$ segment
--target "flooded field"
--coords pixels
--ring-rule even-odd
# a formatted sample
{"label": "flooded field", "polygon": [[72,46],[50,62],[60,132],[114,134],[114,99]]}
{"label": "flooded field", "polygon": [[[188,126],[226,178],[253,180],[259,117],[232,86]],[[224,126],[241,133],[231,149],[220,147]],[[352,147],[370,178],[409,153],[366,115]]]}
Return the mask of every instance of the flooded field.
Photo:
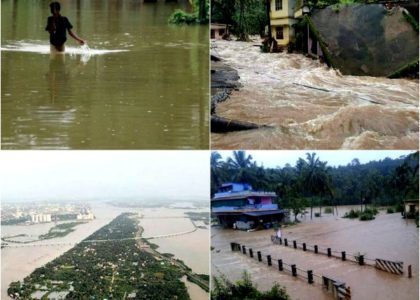
{"label": "flooded field", "polygon": [[362,76],[343,76],[337,71],[328,68],[323,64],[299,54],[275,53],[276,54],[261,53],[258,46],[260,42],[257,38],[254,42],[218,41],[212,42],[213,53],[222,58],[224,62],[238,71],[243,87],[233,93],[228,100],[218,105],[216,111],[219,116],[244,121],[273,126],[269,128],[223,134],[211,134],[212,149],[396,149],[417,149],[419,141],[418,136],[418,103],[419,85],[417,80],[392,79]]}
{"label": "flooded field", "polygon": [[[24,247],[8,248],[8,247],[1,249],[1,299],[10,299],[7,295],[7,289],[10,283],[14,281],[21,280],[37,268],[51,261],[73,247],[75,243],[81,241],[100,228],[107,224],[119,214],[123,211],[110,206],[92,203],[91,207],[96,219],[88,223],[79,225],[74,227],[75,231],[63,237],[46,240],[24,245]],[[2,226],[1,237],[13,235],[14,234],[27,234],[34,237],[47,232],[55,224],[51,223],[26,226]],[[50,244],[47,246],[39,246],[43,244]]]}
{"label": "flooded field", "polygon": [[[419,233],[418,229],[412,220],[404,220],[399,213],[386,214],[382,211],[373,221],[365,222],[340,218],[348,207],[339,209],[339,217],[324,213],[321,218],[314,218],[313,222],[308,215],[301,224],[282,229],[283,237],[291,241],[296,240],[300,243],[305,242],[310,245],[317,245],[321,248],[331,247],[333,251],[346,251],[348,258],[359,252],[365,254],[367,258],[378,258],[404,262],[404,275],[400,276],[378,270],[369,266],[360,266],[349,261],[343,262],[339,259],[302,251],[303,250],[271,244],[270,236],[275,232],[271,230],[248,232],[212,228],[212,238],[211,245],[216,248],[212,251],[212,274],[224,274],[231,280],[239,279],[243,271],[247,270],[261,289],[268,289],[276,282],[286,287],[288,292],[293,299],[332,299],[331,295],[321,288],[319,284],[310,285],[303,279],[291,277],[290,273],[280,272],[242,254],[230,251],[230,242],[235,242],[252,247],[255,251],[259,250],[265,255],[272,255],[273,259],[280,259],[289,264],[296,264],[298,268],[305,270],[313,270],[314,274],[327,276],[345,282],[351,289],[353,299],[418,299],[419,285],[418,281],[419,271],[418,253]],[[413,278],[407,278],[407,265],[412,265],[413,271]]]}
{"label": "flooded field", "polygon": [[62,14],[68,17],[78,35],[86,40],[91,50],[81,49],[71,37],[67,36],[66,55],[49,56],[49,34],[44,30],[49,12],[48,1],[38,0],[30,2],[7,0],[2,2],[1,23],[2,27],[1,50],[2,70],[1,78],[2,102],[2,149],[208,149],[208,94],[208,26],[174,26],[168,24],[168,17],[177,8],[191,10],[191,6],[187,0],[169,3],[161,2],[145,4],[141,1],[104,1],[100,0],[84,1],[65,1],[62,6]]}

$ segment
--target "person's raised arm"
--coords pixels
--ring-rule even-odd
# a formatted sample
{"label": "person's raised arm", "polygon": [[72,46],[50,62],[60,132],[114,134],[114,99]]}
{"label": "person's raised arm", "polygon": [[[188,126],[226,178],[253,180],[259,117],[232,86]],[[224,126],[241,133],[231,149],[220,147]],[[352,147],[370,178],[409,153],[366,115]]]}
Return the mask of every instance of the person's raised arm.
{"label": "person's raised arm", "polygon": [[78,42],[82,45],[83,45],[87,42],[86,41],[77,36],[75,33],[73,33],[71,29],[68,29],[68,32],[71,37],[72,37]]}

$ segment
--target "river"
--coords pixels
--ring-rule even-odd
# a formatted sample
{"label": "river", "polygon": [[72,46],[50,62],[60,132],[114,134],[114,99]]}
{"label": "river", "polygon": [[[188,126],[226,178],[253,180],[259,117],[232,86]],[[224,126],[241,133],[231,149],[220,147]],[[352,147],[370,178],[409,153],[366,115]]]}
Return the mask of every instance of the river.
{"label": "river", "polygon": [[[36,245],[45,244],[51,244],[46,246],[8,248],[8,247],[1,249],[1,299],[10,299],[7,294],[7,289],[10,283],[14,281],[22,280],[37,268],[42,266],[56,258],[73,247],[75,243],[79,242],[110,222],[124,210],[99,203],[91,203],[90,205],[95,216],[94,220],[84,224],[77,225],[74,231],[63,237],[31,243]],[[45,223],[47,224],[5,226],[1,226],[1,233],[2,237],[19,234],[25,234],[35,237],[48,232],[49,228],[53,227],[55,223]],[[67,244],[50,245],[53,243],[69,243]]]}
{"label": "river", "polygon": [[1,76],[2,118],[2,149],[207,149],[209,144],[208,25],[188,26],[168,25],[168,18],[176,8],[192,10],[188,0],[167,3],[163,0],[152,3],[126,0],[118,1],[91,0],[87,1],[63,1],[61,12],[68,17],[78,35],[87,40],[91,51],[81,49],[72,38],[68,36],[66,55],[49,56],[49,34],[44,30],[49,12],[49,1],[41,0],[27,1],[5,0],[2,4],[1,18],[2,70]]}
{"label": "river", "polygon": [[[285,287],[293,299],[333,299],[330,295],[318,285],[308,285],[304,279],[297,279],[284,272],[280,272],[242,254],[230,251],[230,242],[236,242],[261,251],[266,255],[271,254],[273,259],[280,259],[289,264],[296,264],[298,268],[305,270],[313,270],[314,274],[327,276],[344,282],[351,287],[352,299],[398,299],[405,300],[418,299],[419,285],[418,279],[419,265],[418,257],[419,245],[419,232],[413,220],[404,220],[399,213],[387,214],[383,211],[372,221],[365,222],[340,218],[350,207],[339,207],[339,217],[323,213],[321,218],[315,218],[311,221],[310,216],[306,216],[299,225],[282,228],[283,237],[291,241],[296,240],[300,243],[305,242],[309,245],[317,245],[324,248],[331,247],[333,251],[346,251],[348,258],[359,252],[365,254],[367,258],[378,258],[404,262],[404,275],[400,276],[384,272],[368,266],[362,266],[349,262],[342,262],[338,259],[303,251],[272,244],[270,238],[274,233],[273,229],[253,232],[236,231],[228,229],[212,228],[212,236],[211,245],[216,248],[212,251],[212,275],[225,274],[231,281],[239,279],[243,271],[247,270],[261,289],[265,290],[270,288],[276,282]],[[412,265],[414,277],[407,278],[407,265]]]}
{"label": "river", "polygon": [[417,149],[419,141],[418,134],[418,106],[419,84],[417,80],[395,79],[361,76],[345,76],[321,63],[299,54],[275,53],[260,53],[258,38],[251,42],[242,42],[218,40],[211,43],[214,54],[222,58],[224,62],[238,71],[242,88],[238,91],[234,91],[228,100],[218,105],[216,111],[219,116],[244,121],[273,126],[255,130],[218,134],[212,133],[211,142],[212,149],[397,149]]}
{"label": "river", "polygon": [[[169,253],[174,254],[176,258],[181,259],[187,266],[191,268],[193,272],[203,274],[209,274],[209,251],[210,247],[209,234],[209,227],[201,222],[195,221],[196,225],[205,227],[208,229],[199,228],[194,232],[178,236],[163,238],[152,239],[149,241],[160,246],[157,250],[161,253]],[[143,236],[146,237],[158,236],[166,234],[172,234],[180,232],[187,232],[195,229],[190,219],[186,218],[184,213],[188,211],[199,212],[204,212],[207,210],[197,209],[181,209],[159,208],[157,209],[144,209],[140,211],[141,216],[140,223],[144,230]],[[207,300],[210,295],[194,284],[184,280],[185,281],[192,300]]]}

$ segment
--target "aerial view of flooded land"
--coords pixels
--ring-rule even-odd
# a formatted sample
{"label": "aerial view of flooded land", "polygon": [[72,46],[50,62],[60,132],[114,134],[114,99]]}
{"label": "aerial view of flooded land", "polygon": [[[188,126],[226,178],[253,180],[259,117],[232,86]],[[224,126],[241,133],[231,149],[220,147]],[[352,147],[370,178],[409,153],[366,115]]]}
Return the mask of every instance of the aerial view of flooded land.
{"label": "aerial view of flooded land", "polygon": [[[247,282],[257,287],[260,293],[273,293],[273,286],[279,285],[281,292],[275,291],[280,299],[418,299],[419,289],[418,169],[418,152],[394,153],[390,151],[343,151],[318,151],[312,154],[301,151],[262,151],[234,152],[221,151],[212,153],[212,184],[211,275],[216,278],[212,281],[212,295],[217,299],[222,299],[227,290],[234,294]],[[254,164],[254,157],[258,164],[263,163],[265,167]],[[238,289],[230,289],[233,283]]]}
{"label": "aerial view of flooded land", "polygon": [[288,0],[252,1],[242,7],[233,5],[232,1],[218,2],[212,7],[211,50],[212,57],[211,66],[212,122],[211,149],[417,149],[419,141],[418,134],[418,96],[419,92],[418,73],[418,2],[410,1],[398,4],[357,4],[352,1],[324,1],[312,2]]}
{"label": "aerial view of flooded land", "polygon": [[2,74],[1,78],[2,118],[1,149],[207,149],[209,144],[209,127],[208,16],[188,26],[170,23],[173,14],[179,10],[197,17],[199,8],[189,0],[167,1],[163,0],[153,1],[106,1],[102,0],[80,1],[61,1],[61,15],[67,17],[77,35],[84,39],[85,45],[81,46],[68,35],[64,54],[50,55],[49,33],[45,30],[50,12],[49,1],[36,0],[31,2],[7,0],[1,2],[1,48]]}
{"label": "aerial view of flooded land", "polygon": [[[103,174],[90,182],[90,188],[99,194],[98,185],[108,181],[123,187],[125,191],[136,190],[138,182],[144,180],[151,184],[142,188],[141,196],[111,196],[117,189],[107,187],[107,195],[96,199],[88,198],[75,200],[11,200],[13,188],[6,191],[8,200],[2,199],[1,264],[1,298],[8,299],[165,299],[209,299],[209,202],[197,193],[189,194],[195,188],[190,188],[186,193],[180,190],[189,185],[186,181],[166,184],[170,194],[175,191],[180,197],[169,196],[163,185],[159,185],[159,197],[142,194],[147,190],[157,191],[156,182],[145,177],[115,179],[112,171],[108,176]],[[59,190],[74,189],[64,183],[70,178],[72,183],[78,182],[79,192],[85,178],[90,178],[95,171],[83,169],[80,165],[76,168],[84,174],[73,173],[69,164],[62,162],[60,167],[67,170],[67,175],[55,180],[56,186],[49,192],[54,194]],[[119,159],[119,164],[114,166],[113,171],[133,174],[139,171],[132,164],[136,156],[132,153],[129,162]],[[186,163],[182,155],[192,157],[189,153],[172,153],[168,165],[174,170],[169,172],[180,177],[178,163]],[[183,173],[195,172],[196,185],[200,191],[203,185],[196,182],[202,173],[207,178],[208,168],[189,170]],[[41,176],[45,179],[57,165],[47,162]],[[89,158],[90,167],[104,164],[101,158]],[[22,199],[28,198],[26,187],[35,183],[22,184]],[[148,174],[152,177],[153,167],[148,166]],[[169,180],[170,175],[166,174],[161,177]],[[137,185],[129,186],[134,181]],[[143,167],[148,163],[143,161]]]}
{"label": "aerial view of flooded land", "polygon": [[[193,206],[189,211],[169,208],[137,209],[128,213],[122,208],[117,208],[113,205],[98,206],[99,216],[89,213],[92,220],[107,219],[107,223],[100,222],[87,225],[87,230],[82,228],[67,238],[65,229],[60,230],[60,236],[53,236],[54,229],[64,224],[85,223],[87,221],[51,221],[48,213],[44,213],[39,221],[29,220],[23,223],[2,226],[2,297],[18,296],[17,299],[41,299],[44,295],[49,299],[56,297],[63,299],[112,296],[117,299],[142,299],[162,297],[169,300],[175,294],[181,299],[208,299],[209,276],[208,237],[209,211],[205,209],[196,210]],[[40,214],[27,214],[19,209],[18,214],[32,219]],[[66,218],[64,214],[51,214],[54,219]],[[167,285],[167,289],[156,289],[161,284]],[[9,223],[17,219],[9,218],[4,223]],[[80,212],[75,218],[81,219]],[[23,265],[26,270],[20,271]]]}

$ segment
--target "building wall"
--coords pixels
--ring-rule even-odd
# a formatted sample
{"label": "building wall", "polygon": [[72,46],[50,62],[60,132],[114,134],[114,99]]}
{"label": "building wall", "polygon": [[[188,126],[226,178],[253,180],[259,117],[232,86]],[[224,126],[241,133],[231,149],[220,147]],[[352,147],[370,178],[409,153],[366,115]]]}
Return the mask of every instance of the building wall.
{"label": "building wall", "polygon": [[272,204],[272,198],[270,197],[262,197],[261,200],[261,204]]}
{"label": "building wall", "polygon": [[296,4],[296,0],[282,0],[282,9],[280,10],[276,10],[276,0],[271,0],[270,7],[270,19],[286,18],[290,17],[294,17],[294,12]]}
{"label": "building wall", "polygon": [[[294,12],[296,5],[296,0],[282,0],[282,10],[276,10],[276,0],[271,0],[270,5],[270,17],[272,37],[277,41],[278,45],[283,46],[287,46],[294,37],[294,30],[292,26],[298,21],[294,18]],[[283,27],[283,39],[278,39],[276,33],[278,27]]]}

